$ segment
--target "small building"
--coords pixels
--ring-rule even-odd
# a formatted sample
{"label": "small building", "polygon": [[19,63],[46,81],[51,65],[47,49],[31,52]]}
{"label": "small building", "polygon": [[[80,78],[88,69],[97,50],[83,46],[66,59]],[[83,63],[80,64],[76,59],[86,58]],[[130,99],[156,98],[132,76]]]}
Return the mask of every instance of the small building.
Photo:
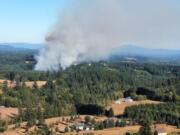
{"label": "small building", "polygon": [[33,55],[29,55],[31,56],[27,56],[25,59],[25,63],[28,64],[32,64],[36,63],[36,61]]}
{"label": "small building", "polygon": [[156,129],[155,134],[158,135],[167,135],[167,132],[162,128],[158,128],[160,129]]}
{"label": "small building", "polygon": [[85,124],[83,123],[77,123],[76,125],[75,123],[76,130],[77,130],[81,131],[85,129]]}
{"label": "small building", "polygon": [[79,131],[85,131],[83,130],[89,131],[90,130],[94,130],[94,129],[93,125],[89,124],[80,123],[76,123],[75,125],[75,129]]}
{"label": "small building", "polygon": [[115,104],[121,104],[121,101],[117,100],[116,102],[115,100]]}
{"label": "small building", "polygon": [[85,128],[83,128],[87,131],[92,130],[94,130],[94,126],[91,124],[86,124]]}
{"label": "small building", "polygon": [[130,97],[128,97],[124,99],[124,102],[133,102],[133,99]]}
{"label": "small building", "polygon": [[91,130],[91,127],[89,126],[85,126],[84,130],[85,129],[87,131]]}

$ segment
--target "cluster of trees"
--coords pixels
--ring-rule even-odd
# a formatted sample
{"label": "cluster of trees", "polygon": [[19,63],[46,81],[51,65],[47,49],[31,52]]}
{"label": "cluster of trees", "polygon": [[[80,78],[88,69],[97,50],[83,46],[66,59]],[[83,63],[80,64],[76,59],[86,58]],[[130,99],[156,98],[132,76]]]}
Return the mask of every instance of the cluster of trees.
{"label": "cluster of trees", "polygon": [[4,75],[10,71],[27,70],[32,70],[33,66],[34,65],[30,64],[25,63],[26,57],[27,57],[36,53],[35,51],[31,50],[15,51],[10,52],[2,51],[0,49],[0,77],[4,77]]}
{"label": "cluster of trees", "polygon": [[3,120],[0,119],[0,133],[5,131],[6,130],[8,125],[6,124],[8,124],[7,121]]}
{"label": "cluster of trees", "polygon": [[89,124],[93,125],[95,130],[100,130],[108,128],[117,127],[125,127],[126,125],[126,121],[122,119],[116,119],[110,118],[103,121],[98,121],[100,122],[95,121],[94,119],[89,116],[86,116],[85,119],[85,124]]}
{"label": "cluster of trees", "polygon": [[13,81],[28,81],[26,80],[33,81],[42,80],[51,79],[53,73],[48,72],[34,71],[34,66],[36,63],[35,59],[32,57],[38,52],[34,50],[26,50],[26,49],[14,51],[2,51],[0,48],[0,78],[3,79],[5,78],[10,80]]}
{"label": "cluster of trees", "polygon": [[107,128],[118,127],[125,127],[126,126],[126,122],[123,120],[116,120],[112,119],[108,119],[106,120],[105,120],[101,122],[96,122],[95,125],[95,130],[102,130]]}
{"label": "cluster of trees", "polygon": [[172,125],[174,125],[178,127],[180,127],[180,102],[174,103],[170,102],[172,103],[164,103],[156,105],[141,105],[128,107],[125,109],[124,116],[128,118],[131,118],[134,122],[135,123],[142,123],[140,122],[144,119],[148,119],[150,122],[165,123]]}
{"label": "cluster of trees", "polygon": [[180,96],[172,89],[163,88],[165,89],[163,90],[158,90],[160,89],[153,90],[155,89],[150,89],[142,87],[138,87],[137,89],[128,89],[128,90],[124,92],[124,97],[131,97],[135,100],[139,100],[148,99],[146,98],[153,100],[168,102],[173,102],[180,101]]}
{"label": "cluster of trees", "polygon": [[104,116],[104,115],[108,117],[112,117],[116,116],[114,114],[114,112],[112,108],[108,109],[103,106],[95,105],[96,104],[91,104],[83,105],[81,104],[76,106],[76,110],[77,112],[75,113],[82,115],[91,115]]}
{"label": "cluster of trees", "polygon": [[44,81],[48,79],[53,79],[54,75],[54,74],[50,72],[34,71],[29,70],[27,71],[23,71],[19,70],[21,71],[10,71],[5,74],[5,78],[11,81],[21,82],[26,81],[36,81],[40,80]]}
{"label": "cluster of trees", "polygon": [[36,131],[30,132],[29,131],[28,135],[56,135],[52,130],[51,131],[47,125],[43,125],[41,126],[37,129],[34,130]]}

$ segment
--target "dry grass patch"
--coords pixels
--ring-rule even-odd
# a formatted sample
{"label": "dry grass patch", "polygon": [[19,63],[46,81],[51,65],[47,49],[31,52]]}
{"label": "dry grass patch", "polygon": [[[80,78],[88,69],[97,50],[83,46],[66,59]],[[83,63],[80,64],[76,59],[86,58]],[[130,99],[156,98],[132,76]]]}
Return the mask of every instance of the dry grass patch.
{"label": "dry grass patch", "polygon": [[[0,79],[0,82],[1,86],[4,82],[8,81],[7,82],[9,88],[14,88],[16,85],[16,83],[9,80],[4,79]],[[36,81],[38,88],[42,88],[46,83],[46,81]],[[33,88],[34,84],[34,81],[26,81],[25,83],[27,87],[32,88]]]}
{"label": "dry grass patch", "polygon": [[[36,81],[38,88],[42,88],[46,83],[46,81]],[[26,81],[25,83],[27,87],[32,88],[34,85],[34,81]]]}
{"label": "dry grass patch", "polygon": [[11,119],[9,118],[16,116],[14,115],[18,115],[18,108],[14,108],[8,107],[10,108],[3,107],[1,108],[0,109],[0,113],[1,119],[6,119],[4,120],[9,119]]}
{"label": "dry grass patch", "polygon": [[124,112],[126,108],[127,107],[135,105],[146,104],[157,104],[162,103],[158,101],[146,100],[141,100],[143,101],[139,101],[127,102],[123,102],[120,104],[118,104],[114,103],[114,102],[109,105],[108,108],[112,108],[114,112],[115,115],[122,115]]}

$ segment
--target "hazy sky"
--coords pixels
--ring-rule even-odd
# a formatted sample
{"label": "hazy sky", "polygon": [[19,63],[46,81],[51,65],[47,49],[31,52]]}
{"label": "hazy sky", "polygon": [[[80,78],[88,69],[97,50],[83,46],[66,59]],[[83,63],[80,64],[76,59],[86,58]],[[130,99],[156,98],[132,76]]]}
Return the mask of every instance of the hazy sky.
{"label": "hazy sky", "polygon": [[[119,8],[121,9],[122,13],[122,19],[121,28],[125,26],[121,34],[124,34],[119,37],[124,39],[125,43],[138,45],[146,47],[161,48],[176,48],[180,49],[180,0],[119,0],[120,4]],[[69,5],[71,4],[72,0],[0,0],[0,42],[32,42],[37,43],[44,42],[45,35],[47,34],[51,27],[55,24],[59,17],[59,15],[64,9],[71,10]],[[84,0],[76,0],[80,1],[84,2]],[[88,0],[86,0],[86,1],[88,5]]]}

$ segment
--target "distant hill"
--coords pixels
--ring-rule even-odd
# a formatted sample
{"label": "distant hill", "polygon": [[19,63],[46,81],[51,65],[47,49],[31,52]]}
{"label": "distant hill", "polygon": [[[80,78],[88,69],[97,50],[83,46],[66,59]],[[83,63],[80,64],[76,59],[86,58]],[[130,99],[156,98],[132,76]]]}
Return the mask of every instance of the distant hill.
{"label": "distant hill", "polygon": [[43,45],[44,44],[39,44],[25,43],[0,43],[0,49],[3,50],[1,49],[7,50],[8,49],[12,50],[16,49],[16,50],[20,49],[20,50],[24,49],[39,50]]}
{"label": "distant hill", "polygon": [[152,49],[139,47],[131,45],[127,45],[120,47],[110,58],[110,60],[116,60],[114,61],[121,60],[127,60],[129,61],[130,59],[134,61],[136,60],[142,62],[155,62],[159,61],[162,62],[166,62],[179,63],[180,59],[180,50],[162,49]]}
{"label": "distant hill", "polygon": [[3,52],[14,52],[21,51],[26,50],[22,48],[18,48],[8,45],[6,45],[0,44],[0,51]]}
{"label": "distant hill", "polygon": [[153,58],[166,58],[174,56],[177,57],[175,56],[180,56],[180,50],[176,50],[164,49],[152,49],[139,47],[131,45],[125,45],[127,46],[123,46],[118,50],[118,54],[121,55],[136,56],[152,57]]}
{"label": "distant hill", "polygon": [[[120,61],[118,60],[127,61],[133,61],[147,62],[156,61],[167,62],[180,63],[180,50],[161,49],[152,49],[139,47],[131,45],[124,45],[126,46],[122,46],[115,52],[111,55],[110,60]],[[41,48],[43,47],[43,44],[22,43],[0,43],[0,51],[3,52],[9,52],[26,51],[27,52],[31,51],[36,52]]]}
{"label": "distant hill", "polygon": [[[125,46],[121,46],[114,54],[123,56],[140,56],[156,58],[162,58],[174,56],[180,56],[180,50],[161,49],[154,49],[144,48],[132,45],[123,45]],[[43,44],[34,43],[0,43],[0,49],[6,50],[17,49],[15,50],[22,49],[27,49],[38,50],[43,47]]]}

